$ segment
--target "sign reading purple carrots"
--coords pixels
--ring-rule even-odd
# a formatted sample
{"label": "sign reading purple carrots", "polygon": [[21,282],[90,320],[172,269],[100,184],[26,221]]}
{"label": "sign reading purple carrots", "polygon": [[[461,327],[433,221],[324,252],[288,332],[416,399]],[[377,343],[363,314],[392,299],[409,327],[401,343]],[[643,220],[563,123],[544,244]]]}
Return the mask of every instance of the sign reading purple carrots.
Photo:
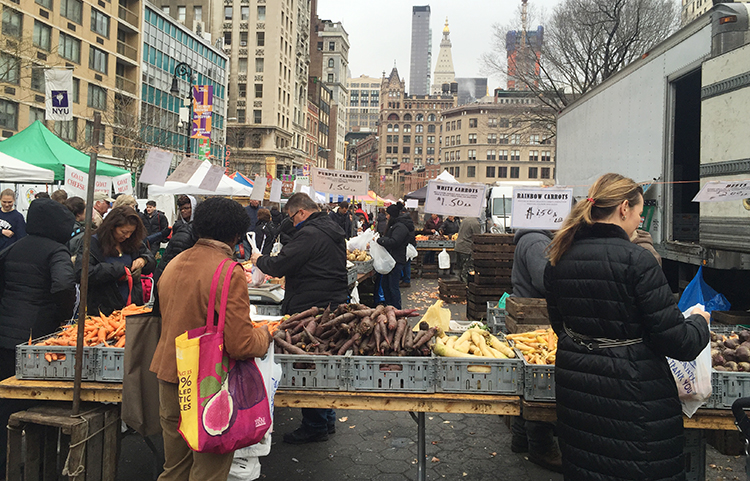
{"label": "sign reading purple carrots", "polygon": [[192,129],[191,138],[203,138],[210,139],[211,133],[211,126],[213,99],[213,85],[193,85],[193,108]]}

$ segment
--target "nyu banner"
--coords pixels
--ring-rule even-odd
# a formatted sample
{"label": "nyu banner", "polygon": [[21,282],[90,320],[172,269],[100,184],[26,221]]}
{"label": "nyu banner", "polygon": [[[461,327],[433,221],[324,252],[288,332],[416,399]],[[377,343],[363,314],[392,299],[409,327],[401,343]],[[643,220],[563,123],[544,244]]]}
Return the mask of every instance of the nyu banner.
{"label": "nyu banner", "polygon": [[66,69],[46,69],[44,72],[45,76],[46,90],[46,111],[45,116],[46,120],[65,121],[69,121],[73,119],[72,108],[71,104],[73,83],[72,70]]}

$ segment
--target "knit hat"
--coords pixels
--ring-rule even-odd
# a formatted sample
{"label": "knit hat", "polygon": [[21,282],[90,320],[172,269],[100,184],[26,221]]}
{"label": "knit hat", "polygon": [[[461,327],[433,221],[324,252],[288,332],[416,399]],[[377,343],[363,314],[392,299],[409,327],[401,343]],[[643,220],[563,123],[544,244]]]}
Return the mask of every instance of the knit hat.
{"label": "knit hat", "polygon": [[397,217],[400,213],[402,209],[403,205],[399,203],[395,203],[397,204],[392,204],[386,208],[386,213],[390,215],[392,217]]}

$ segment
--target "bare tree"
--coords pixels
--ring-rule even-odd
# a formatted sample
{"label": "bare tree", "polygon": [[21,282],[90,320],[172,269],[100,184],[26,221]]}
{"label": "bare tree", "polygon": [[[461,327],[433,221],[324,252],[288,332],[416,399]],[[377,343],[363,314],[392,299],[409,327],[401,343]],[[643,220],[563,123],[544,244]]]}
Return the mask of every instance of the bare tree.
{"label": "bare tree", "polygon": [[[541,120],[550,119],[544,111],[559,112],[575,98],[589,91],[670,35],[679,25],[679,8],[675,0],[564,0],[553,11],[549,18],[540,22],[544,25],[544,38],[540,46],[520,45],[515,60],[506,61],[506,35],[510,30],[523,31],[520,20],[505,26],[495,25],[494,30],[493,50],[483,55],[482,59],[486,72],[506,77],[511,70],[518,89],[531,91],[539,100]],[[528,17],[533,18],[533,10]],[[527,24],[537,23],[530,20]]]}

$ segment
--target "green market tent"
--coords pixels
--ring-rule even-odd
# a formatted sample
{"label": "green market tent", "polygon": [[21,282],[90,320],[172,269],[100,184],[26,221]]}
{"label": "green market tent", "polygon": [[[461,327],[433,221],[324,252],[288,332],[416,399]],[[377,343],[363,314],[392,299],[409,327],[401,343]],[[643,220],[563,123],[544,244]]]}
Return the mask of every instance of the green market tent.
{"label": "green market tent", "polygon": [[[90,157],[66,143],[45,127],[41,122],[37,120],[24,130],[1,142],[0,147],[1,152],[38,167],[46,168],[54,172],[56,181],[64,181],[64,164],[76,169],[88,173]],[[112,177],[127,173],[130,171],[97,161],[96,174]]]}

